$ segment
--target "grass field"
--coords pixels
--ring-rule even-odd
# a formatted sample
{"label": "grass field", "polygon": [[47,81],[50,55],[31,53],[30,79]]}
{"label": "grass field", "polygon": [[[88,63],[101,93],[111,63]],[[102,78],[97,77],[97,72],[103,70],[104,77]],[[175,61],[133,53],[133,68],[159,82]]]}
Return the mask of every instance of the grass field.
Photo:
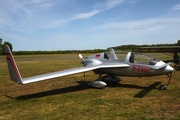
{"label": "grass field", "polygon": [[[165,91],[158,91],[159,83],[166,84],[168,80],[167,76],[146,77],[142,78],[128,77],[121,77],[122,81],[117,84],[110,83],[103,89],[96,89],[90,88],[86,85],[89,81],[93,81],[98,78],[98,75],[93,74],[93,72],[87,72],[85,78],[83,77],[83,73],[58,78],[24,85],[20,85],[10,81],[6,62],[4,56],[0,56],[0,120],[71,120],[133,120],[145,119],[150,120],[156,119],[155,120],[180,120],[180,71],[177,70],[174,76],[174,79]],[[82,66],[77,56],[73,54],[69,55],[45,55],[15,56],[16,61],[22,76],[22,77],[26,77],[70,68]],[[164,58],[164,54],[157,57]]]}

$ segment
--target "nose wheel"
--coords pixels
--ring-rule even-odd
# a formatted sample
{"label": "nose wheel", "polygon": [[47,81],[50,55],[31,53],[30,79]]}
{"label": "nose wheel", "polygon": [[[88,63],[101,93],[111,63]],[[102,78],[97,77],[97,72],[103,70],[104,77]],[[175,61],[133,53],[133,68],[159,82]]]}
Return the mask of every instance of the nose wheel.
{"label": "nose wheel", "polygon": [[161,85],[159,88],[159,90],[166,90],[167,86],[165,85]]}

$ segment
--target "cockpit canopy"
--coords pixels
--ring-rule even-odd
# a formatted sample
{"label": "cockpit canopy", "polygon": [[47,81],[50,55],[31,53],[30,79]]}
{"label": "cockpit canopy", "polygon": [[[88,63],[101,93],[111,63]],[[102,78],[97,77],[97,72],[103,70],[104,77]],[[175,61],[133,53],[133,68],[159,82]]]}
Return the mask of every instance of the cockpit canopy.
{"label": "cockpit canopy", "polygon": [[[131,52],[119,51],[115,51],[115,52],[117,59],[117,60],[124,61],[132,63],[147,64],[152,65],[156,64],[159,60],[158,60],[155,58],[149,55],[135,52]],[[107,52],[101,53],[100,53],[86,57],[89,59],[97,59],[101,61],[113,60],[113,58],[111,58],[111,56],[109,52],[106,53]]]}
{"label": "cockpit canopy", "polygon": [[130,63],[134,63],[147,64],[152,65],[156,64],[159,60],[158,60],[155,58],[149,55],[138,53],[134,52],[130,52],[127,54],[126,61],[129,60]]}
{"label": "cockpit canopy", "polygon": [[132,63],[148,64],[152,65],[156,64],[159,60],[149,55],[136,52],[131,52],[119,51],[115,51],[116,57],[117,55],[118,60],[125,61]]}

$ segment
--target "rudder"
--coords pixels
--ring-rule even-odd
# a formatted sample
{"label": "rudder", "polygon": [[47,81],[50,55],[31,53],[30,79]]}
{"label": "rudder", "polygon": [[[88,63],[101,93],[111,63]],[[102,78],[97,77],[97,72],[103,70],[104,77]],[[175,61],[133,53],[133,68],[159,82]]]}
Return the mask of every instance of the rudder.
{"label": "rudder", "polygon": [[9,46],[7,44],[5,47],[6,61],[7,59],[8,68],[11,80],[19,84],[23,84],[22,78],[19,71],[14,59],[10,50]]}

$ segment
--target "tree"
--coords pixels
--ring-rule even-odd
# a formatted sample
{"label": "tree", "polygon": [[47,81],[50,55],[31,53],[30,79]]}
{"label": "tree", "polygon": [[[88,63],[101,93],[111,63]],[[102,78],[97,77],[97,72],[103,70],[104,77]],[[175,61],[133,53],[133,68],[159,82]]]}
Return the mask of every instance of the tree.
{"label": "tree", "polygon": [[8,45],[11,51],[12,51],[13,47],[11,43],[6,41],[5,41],[3,45],[3,40],[4,39],[0,38],[0,55],[4,54],[5,52],[4,46],[7,45]]}
{"label": "tree", "polygon": [[180,40],[178,40],[177,45],[180,46]]}
{"label": "tree", "polygon": [[12,51],[13,47],[11,43],[10,42],[6,42],[6,40],[2,46],[3,46],[3,52],[5,52],[4,46],[7,45],[8,45],[12,53]]}
{"label": "tree", "polygon": [[2,41],[3,41],[0,37],[0,45],[2,45]]}
{"label": "tree", "polygon": [[0,37],[0,55],[2,55],[3,49],[3,44],[2,43],[3,41]]}

